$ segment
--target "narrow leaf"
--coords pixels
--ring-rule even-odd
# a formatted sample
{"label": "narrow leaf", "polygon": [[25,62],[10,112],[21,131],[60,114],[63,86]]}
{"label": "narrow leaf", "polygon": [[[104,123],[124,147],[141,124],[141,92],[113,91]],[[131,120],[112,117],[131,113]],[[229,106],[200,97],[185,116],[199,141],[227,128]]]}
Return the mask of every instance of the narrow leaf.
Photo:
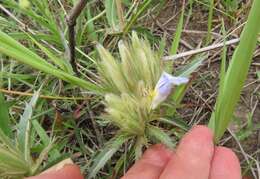
{"label": "narrow leaf", "polygon": [[121,145],[129,139],[130,138],[124,135],[118,135],[114,137],[106,146],[95,158],[94,156],[94,161],[91,167],[90,166],[89,174],[88,178],[94,178],[98,172],[106,163],[113,155],[121,146]]}
{"label": "narrow leaf", "polygon": [[31,124],[31,120],[33,112],[33,108],[35,107],[37,99],[38,99],[39,95],[39,91],[35,92],[29,104],[26,103],[26,106],[23,114],[20,119],[18,126],[17,138],[19,145],[20,150],[24,153],[25,157],[24,155],[26,161],[30,161],[30,136]]}
{"label": "narrow leaf", "polygon": [[123,31],[123,34],[127,34],[135,22],[137,21],[138,17],[140,17],[145,11],[146,9],[147,11],[148,7],[152,1],[153,0],[144,0],[143,2],[137,10],[136,13],[132,14],[131,18],[130,19],[126,25]]}
{"label": "narrow leaf", "polygon": [[5,33],[0,31],[0,52],[13,58],[34,68],[42,71],[46,73],[57,77],[61,79],[84,89],[89,90],[93,93],[102,93],[103,90],[101,88],[94,84],[74,76],[70,74],[63,71],[59,70],[36,54],[13,39]]}
{"label": "narrow leaf", "polygon": [[239,100],[242,89],[247,76],[248,72],[252,59],[254,50],[256,46],[257,42],[258,33],[260,32],[260,26],[257,25],[260,17],[260,13],[259,9],[260,5],[260,0],[255,0],[250,11],[247,23],[246,24],[241,35],[241,40],[232,57],[232,59],[227,71],[222,87],[220,87],[222,90],[222,94],[217,99],[215,111],[212,114],[209,125],[214,131],[215,135],[215,142],[218,142],[224,133],[228,126],[231,120],[236,106]]}
{"label": "narrow leaf", "polygon": [[117,15],[115,0],[105,0],[105,4],[106,14],[107,19],[110,26],[114,31],[118,30],[119,25],[118,27],[118,25],[119,21]]}
{"label": "narrow leaf", "polygon": [[157,127],[149,125],[151,126],[147,127],[147,132],[149,136],[152,139],[156,139],[157,141],[155,142],[160,142],[164,144],[170,148],[172,148],[176,145],[173,142],[173,141],[168,134],[167,134],[161,129]]}
{"label": "narrow leaf", "polygon": [[182,31],[184,18],[185,7],[183,4],[181,15],[176,29],[174,38],[173,39],[173,40],[170,51],[170,55],[175,55],[177,52],[181,38]]}
{"label": "narrow leaf", "polygon": [[10,120],[9,117],[9,107],[4,98],[4,96],[1,92],[0,95],[0,130],[2,130],[6,136],[10,137],[12,133]]}

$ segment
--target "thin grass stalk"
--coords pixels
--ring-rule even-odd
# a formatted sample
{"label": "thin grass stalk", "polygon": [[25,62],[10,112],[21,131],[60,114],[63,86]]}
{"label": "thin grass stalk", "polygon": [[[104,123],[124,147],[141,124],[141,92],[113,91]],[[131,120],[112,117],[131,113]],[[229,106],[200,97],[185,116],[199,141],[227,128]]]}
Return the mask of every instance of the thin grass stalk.
{"label": "thin grass stalk", "polygon": [[210,0],[209,12],[208,19],[208,23],[207,36],[206,43],[208,44],[210,43],[212,39],[211,34],[212,26],[213,14],[214,10],[213,12],[214,8],[214,0]]}

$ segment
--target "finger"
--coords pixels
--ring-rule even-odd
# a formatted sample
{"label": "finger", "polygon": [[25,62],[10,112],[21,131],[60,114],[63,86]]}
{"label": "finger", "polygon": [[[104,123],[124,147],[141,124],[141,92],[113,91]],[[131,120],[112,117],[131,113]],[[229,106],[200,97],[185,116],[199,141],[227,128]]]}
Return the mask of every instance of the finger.
{"label": "finger", "polygon": [[81,175],[79,167],[75,165],[71,164],[66,164],[64,167],[58,170],[54,171],[47,172],[42,174],[38,176],[36,176],[25,178],[28,179],[83,179],[83,176]]}
{"label": "finger", "polygon": [[134,164],[122,178],[123,179],[158,179],[163,169],[173,154],[173,152],[168,149],[163,145],[161,144],[157,144],[147,149],[141,159]]}
{"label": "finger", "polygon": [[223,147],[216,147],[214,154],[213,160],[212,161],[212,165],[210,173],[210,179],[218,179],[222,178],[233,179],[242,179],[241,172],[239,161],[237,157],[234,152],[230,149]]}
{"label": "finger", "polygon": [[208,179],[210,169],[210,165],[214,152],[213,135],[210,129],[204,126],[195,126],[191,131],[187,133],[181,141],[177,149],[176,153],[168,163],[161,176],[160,179]]}

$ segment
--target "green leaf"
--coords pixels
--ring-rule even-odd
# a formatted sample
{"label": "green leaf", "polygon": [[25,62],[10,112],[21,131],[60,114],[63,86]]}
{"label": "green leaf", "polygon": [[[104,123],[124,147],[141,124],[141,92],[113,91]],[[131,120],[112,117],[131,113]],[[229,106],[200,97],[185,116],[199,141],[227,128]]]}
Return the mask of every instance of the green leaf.
{"label": "green leaf", "polygon": [[149,125],[147,128],[147,132],[150,138],[150,139],[154,139],[158,141],[155,142],[160,142],[164,144],[170,148],[172,148],[176,145],[173,142],[173,141],[169,135],[164,132],[161,128],[154,126]]}
{"label": "green leaf", "polygon": [[13,151],[15,154],[16,150],[17,149],[12,148],[14,147],[14,143],[13,142],[9,137],[4,134],[2,130],[0,130],[0,141],[3,146],[8,148],[8,149]]}
{"label": "green leaf", "polygon": [[123,34],[127,34],[135,22],[137,21],[138,17],[140,17],[148,8],[148,7],[152,1],[153,0],[144,0],[142,4],[140,5],[135,13],[131,15],[130,19],[126,25],[123,31]]}
{"label": "green leaf", "polygon": [[17,138],[19,145],[20,150],[24,153],[24,157],[27,162],[31,161],[30,160],[30,138],[31,124],[31,120],[33,113],[33,108],[35,107],[37,99],[38,99],[39,95],[39,91],[36,91],[28,105],[26,102],[26,106],[23,114],[20,119],[18,126]]}
{"label": "green leaf", "polygon": [[18,175],[22,176],[28,173],[29,173],[29,167],[27,163],[23,160],[15,153],[10,152],[10,150],[7,150],[3,148],[0,148],[0,175],[4,176],[8,176],[9,177],[13,175],[13,176]]}
{"label": "green leaf", "polygon": [[95,31],[94,21],[92,20],[96,20],[95,19],[100,17],[104,14],[102,12],[97,16],[93,18],[92,19],[91,11],[89,6],[87,6],[87,18],[88,20],[86,24],[87,25],[86,27],[88,34],[88,38],[92,41],[98,41],[98,37],[96,32]]}
{"label": "green leaf", "polygon": [[146,138],[142,136],[138,136],[137,138],[134,146],[135,150],[135,159],[136,161],[140,159],[142,157],[143,151],[143,146],[147,143],[147,139]]}
{"label": "green leaf", "polygon": [[[222,56],[221,61],[220,76],[220,85],[218,85],[222,88],[220,88],[220,92],[219,96],[222,96],[222,90],[223,92],[222,86],[223,88],[226,72],[226,60],[227,50],[226,43],[223,48]],[[222,20],[222,26],[223,36],[226,37],[226,32],[224,24],[224,20]],[[226,41],[226,39],[224,39],[224,44]]]}
{"label": "green leaf", "polygon": [[42,163],[46,158],[48,155],[48,154],[52,148],[54,143],[54,140],[50,142],[44,149],[40,154],[36,161],[34,162],[32,167],[31,168],[31,173],[34,174],[38,171]]}
{"label": "green leaf", "polygon": [[130,138],[127,136],[122,134],[118,134],[120,135],[115,136],[110,142],[106,144],[106,147],[102,149],[98,155],[93,159],[94,161],[92,165],[89,170],[89,174],[88,178],[94,178],[100,169],[103,168],[106,163],[113,155],[116,151],[118,151],[122,144],[128,140]]}
{"label": "green leaf", "polygon": [[211,34],[212,28],[213,15],[214,9],[214,0],[209,0],[210,3],[208,17],[208,25],[207,36],[206,43],[209,44],[211,42],[212,38]]}
{"label": "green leaf", "polygon": [[7,103],[5,101],[4,96],[1,92],[0,95],[0,130],[2,130],[6,136],[10,137],[12,133],[11,124],[9,117],[9,107]]}
{"label": "green leaf", "polygon": [[45,131],[42,127],[37,120],[33,120],[32,123],[33,126],[36,132],[39,136],[44,145],[47,146],[50,142],[51,141],[49,137]]}
{"label": "green leaf", "polygon": [[1,31],[0,32],[0,52],[13,58],[34,68],[42,71],[46,73],[57,77],[61,79],[84,89],[89,90],[93,93],[97,94],[102,93],[103,90],[98,86],[94,84],[74,76],[70,74],[58,69],[54,66],[46,61],[36,54],[13,39],[5,33]]}
{"label": "green leaf", "polygon": [[43,52],[48,56],[51,61],[61,69],[66,72],[70,74],[73,74],[73,71],[71,65],[64,59],[59,58],[46,48],[34,39],[34,37],[33,37],[28,34],[26,35],[31,39],[33,43],[37,45],[41,50]]}
{"label": "green leaf", "polygon": [[19,5],[22,9],[26,9],[30,7],[30,2],[27,0],[19,0]]}
{"label": "green leaf", "polygon": [[191,62],[184,67],[180,70],[176,72],[175,73],[176,76],[189,77],[189,75],[197,70],[203,63],[203,62],[207,57],[207,55],[203,54],[199,55],[197,55],[192,62]]}
{"label": "green leaf", "polygon": [[182,31],[184,18],[185,6],[184,7],[183,5],[181,14],[176,30],[175,35],[173,39],[170,51],[170,55],[175,55],[177,52],[181,38]]}
{"label": "green leaf", "polygon": [[237,8],[238,10],[239,4],[239,0],[224,0],[220,1],[222,2],[227,10],[228,11],[232,12],[236,12]]}
{"label": "green leaf", "polygon": [[159,121],[164,123],[179,127],[180,128],[184,130],[184,131],[188,131],[189,127],[185,122],[178,119],[174,119],[170,120],[166,118],[159,118]]}
{"label": "green leaf", "polygon": [[225,76],[224,82],[220,88],[221,95],[218,96],[217,99],[215,110],[212,114],[209,125],[209,127],[213,129],[215,138],[215,142],[218,142],[224,133],[228,126],[231,120],[236,106],[239,100],[242,89],[247,76],[257,42],[258,33],[260,32],[260,26],[256,25],[258,22],[260,17],[260,13],[259,9],[260,5],[260,0],[255,0],[250,11],[248,19],[246,24],[241,35],[241,40],[232,57],[232,59]]}
{"label": "green leaf", "polygon": [[[221,63],[220,73],[219,77],[220,75],[219,88],[219,93],[218,95],[219,97],[223,95],[222,93],[223,93],[224,82],[226,74],[226,57],[227,49],[226,45],[224,45],[222,54]],[[224,21],[222,21],[222,30],[224,34],[223,33],[224,38],[226,35],[226,33],[224,25]],[[210,127],[215,128],[215,124],[213,120],[210,120],[210,122],[209,126],[212,126]],[[225,41],[224,42],[227,40],[225,38]]]}
{"label": "green leaf", "polygon": [[159,43],[158,56],[162,57],[164,55],[164,51],[166,46],[166,35],[164,35],[163,38],[162,37]]}
{"label": "green leaf", "polygon": [[[48,10],[49,8],[48,3],[41,1],[37,1],[33,0],[31,1],[33,4],[35,8],[24,9],[20,7],[18,3],[12,0],[8,1],[4,1],[5,7],[7,7],[18,12],[23,14],[28,17],[32,20],[38,25],[45,28],[46,29],[50,31],[49,36],[50,36],[60,42],[60,35],[58,30],[58,26],[53,16],[50,15],[50,11],[49,13]],[[39,14],[43,14],[44,15],[39,15]]]}
{"label": "green leaf", "polygon": [[111,28],[115,31],[117,31],[119,27],[119,24],[118,26],[119,21],[117,15],[115,0],[105,0],[105,4],[106,16],[109,24]]}
{"label": "green leaf", "polygon": [[[51,141],[51,140],[44,129],[43,128],[37,120],[33,120],[32,123],[33,127],[38,135],[39,135],[40,138],[42,143],[44,144],[45,148],[46,148],[50,145]],[[52,151],[49,152],[49,156],[50,160],[53,160],[59,158],[61,155],[59,151],[55,148],[53,148]]]}

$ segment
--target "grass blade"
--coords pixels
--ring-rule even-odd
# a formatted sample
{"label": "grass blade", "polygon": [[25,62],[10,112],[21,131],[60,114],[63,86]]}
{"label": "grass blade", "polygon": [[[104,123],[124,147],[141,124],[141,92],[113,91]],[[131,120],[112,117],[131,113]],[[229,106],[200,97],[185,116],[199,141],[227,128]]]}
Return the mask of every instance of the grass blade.
{"label": "grass blade", "polygon": [[170,51],[170,55],[175,55],[177,52],[181,38],[182,31],[184,18],[185,7],[185,3],[183,3],[182,11],[181,14],[176,30],[175,34],[171,47]]}
{"label": "grass blade", "polygon": [[209,12],[208,19],[208,26],[207,35],[206,44],[209,44],[210,43],[212,39],[211,34],[212,26],[213,16],[214,4],[214,0],[210,0]]}
{"label": "grass blade", "polygon": [[[36,132],[39,136],[45,148],[49,148],[48,147],[52,141],[51,140],[49,136],[48,136],[46,132],[37,120],[33,120],[32,122],[33,128],[34,128]],[[59,153],[58,149],[54,148],[49,152],[49,159],[50,161],[58,158],[61,156],[60,151]]]}
{"label": "grass blade", "polygon": [[32,67],[39,70],[51,75],[55,76],[63,80],[82,88],[90,91],[94,93],[98,94],[102,92],[102,89],[96,85],[87,81],[81,79],[58,69],[54,66],[47,62],[39,56],[22,45],[13,39],[5,33],[1,31],[0,32],[0,52],[15,59]]}
{"label": "grass blade", "polygon": [[37,40],[33,38],[33,37],[28,34],[27,33],[28,37],[32,40],[32,42],[40,48],[42,52],[44,52],[51,61],[61,69],[66,72],[70,74],[73,74],[73,71],[71,66],[69,62],[64,59],[59,58],[46,48],[38,42],[37,41]]}
{"label": "grass blade", "polygon": [[98,35],[95,31],[95,28],[94,21],[99,18],[102,17],[105,12],[106,11],[102,11],[101,13],[94,17],[92,17],[90,5],[87,5],[86,12],[87,10],[87,17],[88,21],[85,24],[81,33],[79,37],[79,41],[78,45],[79,44],[87,43],[84,41],[84,37],[85,35],[87,36],[87,40],[94,41],[98,41]]}
{"label": "grass blade", "polygon": [[151,126],[147,127],[149,137],[152,139],[154,139],[158,141],[163,143],[170,148],[173,148],[175,146],[170,136],[167,134],[161,129],[155,126],[153,126],[149,125]]}
{"label": "grass blade", "polygon": [[93,165],[90,167],[89,174],[88,178],[94,178],[98,172],[106,163],[113,155],[121,146],[121,145],[129,139],[127,136],[123,135],[117,135],[111,142],[107,144],[107,145],[94,159]]}
{"label": "grass blade", "polygon": [[204,54],[196,56],[194,60],[188,64],[180,70],[175,73],[175,76],[188,77],[200,67],[205,59],[207,58],[207,55]]}
{"label": "grass blade", "polygon": [[105,0],[105,3],[106,15],[108,23],[113,30],[113,31],[117,31],[119,27],[118,24],[119,21],[117,16],[116,5],[115,0]]}
{"label": "grass blade", "polygon": [[15,154],[16,150],[17,149],[13,150],[13,148],[14,144],[12,140],[7,136],[4,134],[2,130],[0,130],[0,141],[2,145],[3,143],[3,146],[7,147],[9,150],[14,152]]}
{"label": "grass blade", "polygon": [[25,160],[29,162],[31,157],[30,156],[30,138],[31,124],[31,120],[33,112],[33,108],[35,107],[37,99],[38,99],[39,95],[39,91],[36,91],[28,105],[27,103],[23,114],[20,119],[18,126],[18,130],[17,137],[19,143],[19,147],[20,149],[24,154],[24,156]]}
{"label": "grass blade", "polygon": [[9,117],[9,107],[7,103],[5,101],[4,96],[1,92],[0,95],[0,130],[2,130],[6,136],[10,137],[12,133],[11,127],[11,123]]}
{"label": "grass blade", "polygon": [[260,0],[255,0],[250,11],[247,23],[246,24],[241,35],[241,40],[239,44],[232,57],[232,59],[225,76],[224,81],[221,88],[222,94],[218,96],[216,104],[215,110],[212,114],[209,125],[214,131],[215,135],[215,142],[218,142],[224,133],[228,125],[231,120],[236,106],[239,100],[242,89],[247,76],[248,72],[252,59],[254,50],[256,46],[257,42],[258,33],[260,32],[260,26],[257,25],[260,17],[260,13],[259,9],[260,5]]}
{"label": "grass blade", "polygon": [[54,141],[51,141],[44,149],[40,154],[36,161],[35,161],[33,166],[31,170],[31,173],[35,174],[39,169],[43,161],[45,160],[48,155],[48,154],[52,148],[54,143]]}
{"label": "grass blade", "polygon": [[145,0],[138,9],[137,12],[132,15],[129,21],[126,25],[123,31],[123,34],[127,34],[131,28],[133,24],[137,21],[138,17],[142,15],[143,13],[148,7],[152,1],[153,0]]}
{"label": "grass blade", "polygon": [[27,173],[29,173],[29,167],[27,163],[23,160],[19,158],[16,153],[13,153],[8,150],[3,149],[5,148],[0,148],[0,175],[10,176],[11,175],[23,175]]}

